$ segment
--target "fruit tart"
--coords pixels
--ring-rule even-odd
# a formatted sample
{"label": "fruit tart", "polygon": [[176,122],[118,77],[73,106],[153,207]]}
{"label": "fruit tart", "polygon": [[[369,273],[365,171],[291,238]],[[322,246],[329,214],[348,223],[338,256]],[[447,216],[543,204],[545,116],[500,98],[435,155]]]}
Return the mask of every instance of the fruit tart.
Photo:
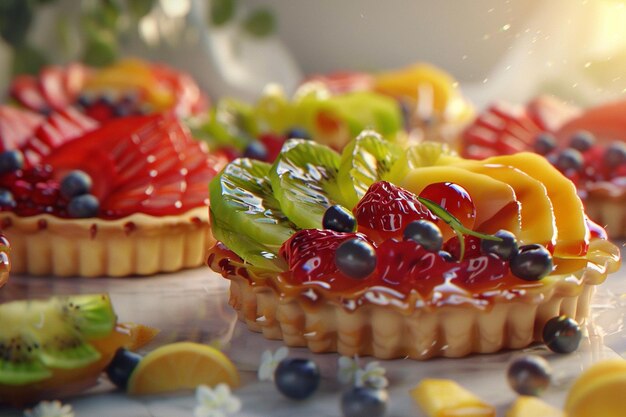
{"label": "fruit tart", "polygon": [[623,238],[626,234],[626,213],[623,209],[626,198],[626,127],[623,120],[626,113],[626,101],[606,104],[583,111],[550,97],[539,97],[523,108],[500,103],[487,108],[463,134],[461,142],[461,154],[466,157],[479,159],[494,155],[509,154],[522,151],[532,151],[545,156],[564,175],[574,182],[590,218],[604,226],[612,238]]}
{"label": "fruit tart", "polygon": [[10,244],[8,240],[4,235],[0,233],[0,288],[7,282],[11,268],[10,258],[9,256],[10,248]]}
{"label": "fruit tart", "polygon": [[426,142],[403,149],[366,130],[340,153],[311,141],[289,140],[273,165],[244,158],[232,161],[210,184],[212,231],[218,242],[209,250],[208,266],[231,281],[230,303],[249,329],[292,346],[305,346],[315,352],[338,352],[344,355],[373,355],[380,358],[410,357],[418,360],[439,356],[453,357],[522,348],[539,339],[542,328],[549,319],[564,313],[582,322],[588,314],[592,289],[620,266],[620,250],[607,240],[603,229],[588,220],[572,183],[542,157],[531,153],[495,157],[479,161],[463,159],[439,143]]}
{"label": "fruit tart", "polygon": [[206,188],[209,181],[228,161],[225,157],[209,153],[205,144],[194,140],[186,127],[172,113],[157,113],[145,116],[130,116],[111,120],[99,126],[94,120],[71,108],[49,114],[30,135],[3,142],[4,148],[0,154],[0,228],[11,242],[13,272],[38,275],[73,276],[119,276],[146,275],[198,266],[203,263],[209,235]]}

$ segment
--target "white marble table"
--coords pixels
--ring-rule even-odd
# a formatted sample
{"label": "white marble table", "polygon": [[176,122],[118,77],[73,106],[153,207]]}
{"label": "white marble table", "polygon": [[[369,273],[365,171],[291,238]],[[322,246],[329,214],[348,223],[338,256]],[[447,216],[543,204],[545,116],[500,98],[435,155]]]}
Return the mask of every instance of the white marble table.
{"label": "white marble table", "polygon": [[[296,415],[322,417],[341,416],[339,405],[339,386],[335,379],[337,354],[314,355],[303,349],[292,349],[292,355],[313,357],[321,367],[323,378],[320,391],[304,402],[293,402],[282,397],[271,383],[256,381],[256,372],[261,354],[266,349],[277,349],[281,343],[266,340],[260,335],[249,331],[237,321],[235,314],[227,304],[227,282],[205,267],[194,270],[151,278],[129,279],[55,279],[12,276],[9,284],[0,291],[0,301],[56,294],[109,292],[120,320],[137,322],[157,327],[162,331],[146,349],[179,340],[192,340],[207,343],[219,343],[241,372],[243,385],[236,392],[244,404],[237,416],[260,417],[272,416],[285,417]],[[506,383],[505,374],[508,360],[519,352],[504,352],[490,355],[477,355],[461,359],[439,359],[423,362],[408,360],[382,361],[391,383],[389,390],[391,398],[388,417],[412,416],[424,416],[408,395],[408,390],[424,377],[437,377],[454,379],[497,407],[500,417],[516,396]],[[626,355],[626,330],[623,323],[626,310],[626,268],[622,268],[618,273],[611,275],[604,285],[600,286],[594,298],[592,319],[587,328],[589,333],[578,351],[569,355],[552,354],[539,344],[526,350],[546,356],[554,369],[554,383],[544,395],[544,399],[555,406],[562,406],[567,390],[576,376],[590,364],[602,359]],[[114,390],[104,378],[97,388],[78,397],[66,400],[74,408],[76,417],[192,417],[196,399],[191,394],[163,397],[133,398]],[[21,410],[0,407],[0,417],[15,417],[23,415]]]}

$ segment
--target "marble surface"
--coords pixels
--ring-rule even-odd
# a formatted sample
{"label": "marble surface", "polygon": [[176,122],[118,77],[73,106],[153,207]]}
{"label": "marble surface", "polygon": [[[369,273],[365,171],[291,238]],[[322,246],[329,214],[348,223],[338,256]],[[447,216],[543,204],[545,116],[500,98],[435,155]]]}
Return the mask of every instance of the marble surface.
{"label": "marble surface", "polygon": [[[250,332],[236,320],[236,315],[227,304],[228,283],[206,267],[192,270],[149,278],[117,279],[58,279],[12,276],[8,285],[0,291],[0,301],[48,296],[54,294],[109,292],[121,321],[131,321],[158,327],[162,332],[144,350],[175,341],[190,340],[221,346],[242,373],[242,386],[236,392],[244,404],[237,416],[262,417],[270,415],[279,417],[296,415],[323,417],[341,416],[339,405],[340,386],[336,380],[337,354],[314,355],[303,349],[291,349],[291,356],[312,357],[320,365],[323,377],[320,390],[311,398],[302,402],[291,401],[281,396],[270,382],[258,382],[256,376],[261,354],[265,349],[278,349],[280,342],[268,341],[258,334]],[[503,352],[497,354],[472,356],[460,359],[438,359],[422,362],[407,360],[382,361],[390,381],[390,404],[387,417],[425,416],[408,395],[408,390],[425,377],[452,378],[497,407],[498,416],[502,416],[516,395],[507,385],[505,374],[508,362],[521,352]],[[524,350],[545,356],[554,369],[553,383],[544,396],[546,402],[562,407],[568,388],[581,371],[596,361],[619,356],[626,357],[626,330],[623,323],[626,310],[626,269],[622,268],[618,273],[611,275],[594,295],[592,319],[586,327],[587,334],[578,352],[568,355],[553,354],[540,344]],[[98,387],[79,396],[64,401],[72,405],[77,417],[89,416],[108,417],[192,417],[195,400],[192,393],[169,396],[134,398],[117,391],[104,378]],[[22,416],[22,410],[0,407],[0,416],[13,417]],[[364,357],[362,364],[373,360]],[[623,252],[625,243],[619,242]]]}

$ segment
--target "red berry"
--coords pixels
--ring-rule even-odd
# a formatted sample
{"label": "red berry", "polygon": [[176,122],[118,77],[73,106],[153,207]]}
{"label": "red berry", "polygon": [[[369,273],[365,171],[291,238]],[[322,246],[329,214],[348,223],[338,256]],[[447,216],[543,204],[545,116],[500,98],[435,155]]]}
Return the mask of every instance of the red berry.
{"label": "red berry", "polygon": [[[464,259],[476,257],[482,255],[481,248],[481,239],[477,237],[469,235],[464,235],[465,248]],[[454,236],[447,241],[446,241],[443,247],[443,250],[451,254],[455,260],[460,260],[460,249],[461,249],[458,237]]]}
{"label": "red berry", "polygon": [[260,135],[258,139],[264,145],[266,150],[266,161],[270,162],[274,161],[280,152],[285,141],[285,137],[283,136],[270,133],[266,133]]}
{"label": "red berry", "polygon": [[426,207],[422,205],[414,194],[388,182],[382,181],[371,185],[367,192],[353,210],[357,221],[359,231],[365,234],[377,243],[390,238],[402,239],[404,228],[413,221],[425,219],[434,222],[438,220]]}
{"label": "red berry", "polygon": [[59,184],[53,180],[48,182],[37,182],[34,187],[32,194],[32,199],[35,204],[42,206],[51,206],[55,205],[59,197]]}
{"label": "red berry", "polygon": [[[476,216],[476,210],[471,197],[467,191],[461,186],[457,184],[449,182],[432,183],[427,186],[420,192],[420,196],[436,203],[458,219],[463,225],[469,229],[474,227]],[[450,229],[446,224],[446,228],[450,231]]]}
{"label": "red berry", "polygon": [[18,179],[14,183],[10,188],[13,195],[16,200],[29,200],[33,189],[32,183],[22,179]]}

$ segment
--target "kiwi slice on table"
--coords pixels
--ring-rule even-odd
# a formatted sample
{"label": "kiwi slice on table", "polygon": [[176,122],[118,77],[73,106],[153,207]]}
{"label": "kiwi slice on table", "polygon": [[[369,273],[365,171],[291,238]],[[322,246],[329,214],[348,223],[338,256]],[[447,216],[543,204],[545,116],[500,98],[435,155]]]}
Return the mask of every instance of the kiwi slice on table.
{"label": "kiwi slice on table", "polygon": [[387,174],[402,152],[400,147],[386,140],[379,134],[372,130],[364,130],[356,139],[349,143],[342,153],[340,166],[338,174],[338,183],[343,184],[353,184],[353,187],[342,187],[341,191],[348,208],[352,209],[365,194],[370,185],[380,180]]}
{"label": "kiwi slice on table", "polygon": [[[296,226],[304,229],[321,228],[323,215],[328,207],[338,203],[346,206],[337,179],[340,163],[340,155],[328,147],[315,142],[301,139],[289,139],[284,145],[269,173],[273,192],[280,204],[281,209]],[[351,187],[351,183],[341,185]]]}
{"label": "kiwi slice on table", "polygon": [[0,380],[0,384],[11,385],[24,385],[46,379],[52,375],[52,369],[73,369],[85,366],[98,360],[101,355],[87,340],[106,336],[113,330],[116,323],[116,317],[107,295],[79,295],[81,296],[57,297],[44,300],[14,301],[0,305]]}
{"label": "kiwi slice on table", "polygon": [[[268,176],[271,165],[263,162],[246,158],[240,158],[230,163],[210,182],[209,189],[212,215],[211,220],[213,226],[217,226],[218,234],[223,234],[221,241],[245,260],[254,264],[252,258],[253,254],[264,253],[277,254],[282,244],[296,231],[296,227],[283,212],[272,190],[272,185]],[[244,256],[233,248],[237,246],[242,247],[248,255]],[[254,243],[253,245],[237,241],[243,238]]]}
{"label": "kiwi slice on table", "polygon": [[458,158],[457,154],[445,143],[426,141],[415,145],[409,146],[400,156],[387,173],[383,175],[382,179],[396,184],[401,182],[405,177],[409,171],[415,168],[432,166],[445,164],[444,161],[450,158]]}

